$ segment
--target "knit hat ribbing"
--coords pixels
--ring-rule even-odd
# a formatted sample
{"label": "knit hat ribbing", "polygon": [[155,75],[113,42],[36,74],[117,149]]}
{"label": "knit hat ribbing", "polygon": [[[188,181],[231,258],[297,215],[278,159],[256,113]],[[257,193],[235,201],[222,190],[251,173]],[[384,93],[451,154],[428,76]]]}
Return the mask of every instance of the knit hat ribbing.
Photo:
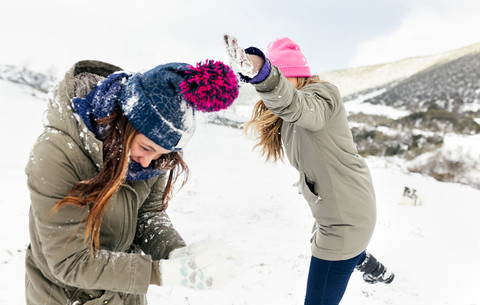
{"label": "knit hat ribbing", "polygon": [[129,78],[120,91],[118,103],[123,113],[135,128],[156,144],[170,151],[180,151],[190,139],[195,129],[195,110],[207,112],[217,111],[226,108],[238,97],[238,81],[233,71],[221,62],[208,61],[203,64],[199,63],[196,67],[183,63],[171,63],[158,66],[142,74],[138,73]]}
{"label": "knit hat ribbing", "polygon": [[309,65],[298,44],[293,41],[289,38],[285,37],[286,38],[280,38],[275,40],[268,45],[266,53],[266,57],[270,60],[272,64],[279,68],[282,74],[286,77],[310,77],[312,76]]}

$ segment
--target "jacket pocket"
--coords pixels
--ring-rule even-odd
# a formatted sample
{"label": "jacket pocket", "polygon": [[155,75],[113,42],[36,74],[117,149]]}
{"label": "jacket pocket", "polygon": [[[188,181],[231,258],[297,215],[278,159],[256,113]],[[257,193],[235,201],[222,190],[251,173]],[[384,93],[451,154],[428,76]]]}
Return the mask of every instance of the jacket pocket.
{"label": "jacket pocket", "polygon": [[304,171],[300,171],[300,178],[299,185],[300,191],[312,209],[312,210],[322,203],[322,199],[320,195],[316,193],[315,187],[316,185],[314,181],[308,178]]}
{"label": "jacket pocket", "polygon": [[95,303],[91,303],[89,302],[94,302],[100,298],[104,297],[105,291],[99,290],[86,290],[78,288],[79,289],[73,290],[65,289],[67,295],[70,301],[69,305],[70,304],[97,304]]}

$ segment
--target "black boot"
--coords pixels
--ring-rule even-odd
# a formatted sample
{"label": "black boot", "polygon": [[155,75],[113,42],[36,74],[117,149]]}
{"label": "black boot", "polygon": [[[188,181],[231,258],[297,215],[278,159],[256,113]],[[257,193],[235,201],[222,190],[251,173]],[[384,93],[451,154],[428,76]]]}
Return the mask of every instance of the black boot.
{"label": "black boot", "polygon": [[356,269],[364,273],[363,276],[364,281],[371,284],[382,282],[388,284],[392,282],[394,278],[394,274],[386,269],[387,268],[377,261],[377,259],[367,251],[365,253],[366,255],[364,260],[356,266]]}

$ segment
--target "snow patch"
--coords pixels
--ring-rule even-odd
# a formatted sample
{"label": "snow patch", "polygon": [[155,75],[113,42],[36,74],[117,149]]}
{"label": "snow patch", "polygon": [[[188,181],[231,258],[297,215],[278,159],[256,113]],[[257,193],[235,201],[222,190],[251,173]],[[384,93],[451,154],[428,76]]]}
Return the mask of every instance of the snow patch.
{"label": "snow patch", "polygon": [[397,119],[406,116],[410,114],[410,111],[403,110],[397,109],[393,107],[381,105],[373,105],[369,103],[364,103],[364,101],[381,94],[387,90],[384,88],[379,90],[378,90],[358,97],[345,103],[345,107],[348,114],[355,113],[361,113],[373,115],[380,115],[388,117],[393,119]]}

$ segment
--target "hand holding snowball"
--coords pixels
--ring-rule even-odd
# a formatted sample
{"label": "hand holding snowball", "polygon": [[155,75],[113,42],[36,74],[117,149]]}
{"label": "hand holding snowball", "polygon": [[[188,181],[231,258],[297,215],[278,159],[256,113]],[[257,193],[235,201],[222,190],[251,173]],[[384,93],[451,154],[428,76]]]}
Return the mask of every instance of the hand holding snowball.
{"label": "hand holding snowball", "polygon": [[161,285],[170,285],[188,287],[193,289],[202,290],[219,289],[224,287],[229,283],[233,276],[233,272],[237,264],[236,251],[228,245],[219,241],[208,240],[194,243],[188,246],[173,250],[170,254],[168,259],[158,261],[158,270],[161,281]]}

